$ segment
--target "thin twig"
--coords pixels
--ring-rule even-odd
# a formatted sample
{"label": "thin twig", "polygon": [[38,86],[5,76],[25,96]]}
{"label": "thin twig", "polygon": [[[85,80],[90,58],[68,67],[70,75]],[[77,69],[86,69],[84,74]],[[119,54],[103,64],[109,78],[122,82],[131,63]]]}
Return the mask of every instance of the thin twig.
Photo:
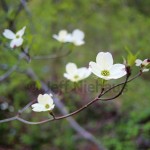
{"label": "thin twig", "polygon": [[0,120],[0,123],[3,123],[13,121],[17,119],[17,116],[12,117],[7,119]]}
{"label": "thin twig", "polygon": [[6,72],[4,75],[0,76],[0,82],[1,82],[9,77],[17,68],[20,62],[19,60],[19,62]]}
{"label": "thin twig", "polygon": [[[91,105],[95,102],[99,100],[111,100],[116,98],[120,96],[122,93],[127,83],[133,80],[138,77],[141,73],[138,74],[132,78],[133,79],[128,80],[129,76],[127,76],[125,82],[119,83],[121,84],[116,85],[104,92],[104,89],[102,89],[100,94],[94,99],[88,103],[77,110],[69,114],[68,114],[66,109],[65,112],[62,113],[66,115],[64,115],[59,117],[53,117],[52,119],[48,119],[40,122],[31,122],[27,121],[29,125],[30,124],[39,124],[55,120],[60,120],[66,118],[67,118],[76,114],[80,112]],[[109,91],[118,86],[122,85],[123,83],[123,86],[119,93],[115,96],[111,98],[109,98],[103,99],[99,97],[101,97]],[[24,107],[20,110],[17,112],[22,113],[28,108],[35,102],[37,101],[35,100],[33,100],[33,101],[29,103]],[[46,92],[52,93],[44,83],[42,83],[42,87],[45,91],[46,89]],[[57,97],[54,97],[54,100],[56,104],[60,101],[60,99],[59,101]],[[62,109],[60,110],[64,110],[61,108],[64,108],[64,106],[61,102],[59,105],[59,107]],[[31,77],[31,73],[30,71],[30,75]],[[36,80],[38,79],[36,78],[35,78]],[[21,120],[23,119],[18,119]]]}
{"label": "thin twig", "polygon": [[[100,94],[94,99],[87,104],[77,110],[73,112],[68,114],[68,112],[65,108],[64,104],[60,102],[60,100],[56,97],[54,97],[55,104],[57,105],[61,112],[62,112],[63,116],[59,116],[59,117],[54,116],[53,118],[37,122],[32,122],[25,120],[19,116],[23,112],[35,102],[36,100],[33,101],[28,104],[23,108],[19,111],[18,110],[18,114],[14,117],[3,120],[0,121],[0,123],[5,122],[11,121],[13,120],[17,120],[27,124],[31,124],[32,125],[45,123],[51,121],[60,120],[66,118],[70,123],[73,128],[80,133],[83,137],[92,141],[96,143],[97,143],[94,137],[84,129],[77,124],[73,118],[69,116],[72,116],[82,111],[91,105],[95,102],[99,100],[111,100],[116,98],[120,96],[122,93],[127,83],[133,80],[138,77],[138,76],[142,74],[140,73],[133,77],[132,79],[128,80],[129,76],[127,74],[125,82],[119,84],[114,86],[106,91],[104,93],[104,89],[102,87],[102,90]],[[100,98],[109,91],[118,86],[122,85],[123,83],[123,86],[119,93],[115,96],[111,98],[103,99]],[[37,77],[31,69],[29,70],[28,71],[28,75],[31,77],[35,80],[37,80]],[[45,83],[41,82],[42,83],[42,87],[45,92],[47,92],[52,93],[52,92],[47,86]]]}
{"label": "thin twig", "polygon": [[19,114],[21,114],[27,109],[34,103],[38,100],[34,100],[28,103],[28,104],[18,111]]}
{"label": "thin twig", "polygon": [[[102,97],[104,95],[113,89],[124,84],[126,81],[121,83],[120,83],[116,85],[115,85],[102,93]],[[139,73],[127,81],[127,83],[130,82],[143,74],[142,73],[141,70]]]}
{"label": "thin twig", "polygon": [[[98,98],[99,100],[106,101],[115,99],[120,96],[125,88],[126,85],[128,81],[129,76],[127,74],[126,79],[121,90],[120,91],[116,96],[109,98],[101,99],[103,98]],[[106,93],[105,92],[105,94],[106,94]]]}
{"label": "thin twig", "polygon": [[34,56],[30,59],[36,60],[47,59],[52,59],[61,58],[66,56],[70,54],[71,54],[72,50],[68,50],[70,51],[65,52],[67,53],[56,55],[57,54],[51,55],[38,56]]}
{"label": "thin twig", "polygon": [[[105,150],[104,145],[103,147],[100,141],[96,141],[98,140],[90,133],[83,128],[71,117],[68,117],[66,118],[67,120],[75,131],[81,135],[86,139],[87,139],[92,142],[96,144],[98,146],[99,150]],[[68,115],[68,112],[65,106],[58,97],[55,96],[53,97],[55,104],[59,110],[63,115]],[[30,77],[31,78],[34,80],[38,80],[38,78],[32,69],[29,69],[27,73]],[[43,90],[47,93],[52,93],[54,96],[54,94],[48,87],[44,82],[41,82],[41,86]],[[23,119],[22,121],[24,121]]]}

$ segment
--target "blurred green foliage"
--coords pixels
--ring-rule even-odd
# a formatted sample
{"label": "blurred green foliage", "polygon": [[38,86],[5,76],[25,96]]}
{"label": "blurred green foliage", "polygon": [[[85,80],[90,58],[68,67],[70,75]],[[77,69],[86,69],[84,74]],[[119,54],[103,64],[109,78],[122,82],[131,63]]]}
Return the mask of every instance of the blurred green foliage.
{"label": "blurred green foliage", "polygon": [[[0,15],[0,56],[1,64],[0,75],[2,75],[10,68],[17,63],[20,49],[11,50],[9,47],[9,40],[7,40],[1,35],[5,28],[10,28],[15,31],[19,30],[26,25],[27,27],[24,38],[25,39],[24,46],[29,46],[29,51],[31,58],[35,56],[65,53],[70,49],[71,44],[64,44],[62,51],[59,50],[60,44],[52,38],[52,35],[58,33],[59,30],[66,29],[70,32],[75,29],[78,28],[84,31],[86,44],[80,47],[74,47],[73,52],[69,55],[65,57],[56,59],[33,60],[29,64],[24,59],[19,66],[18,71],[12,73],[9,78],[2,82],[0,86],[0,103],[7,101],[9,105],[14,107],[15,112],[29,102],[41,92],[40,85],[38,80],[34,82],[24,73],[26,69],[32,67],[38,76],[49,85],[55,84],[64,80],[63,75],[65,68],[66,62],[75,62],[79,66],[88,66],[88,62],[95,59],[95,57],[99,51],[110,51],[113,55],[116,62],[123,62],[122,57],[127,56],[126,48],[130,50],[134,53],[140,52],[139,58],[143,59],[149,57],[149,52],[150,34],[149,30],[150,24],[150,17],[149,0],[124,0],[120,1],[116,0],[111,0],[107,1],[101,0],[88,0],[84,1],[78,0],[75,1],[71,0],[34,0],[28,1],[27,6],[30,12],[26,12],[24,8],[19,11],[20,1],[16,0],[5,0],[8,6],[8,12],[4,11],[1,2]],[[150,111],[149,107],[150,103],[150,99],[149,88],[150,84],[149,80],[150,78],[148,72],[140,78],[128,85],[125,93],[119,98],[112,102],[99,103],[95,104],[80,114],[76,115],[75,118],[82,126],[95,135],[97,139],[101,141],[110,150],[150,150]],[[0,131],[1,137],[0,144],[0,148],[23,149],[33,149],[37,150],[46,149],[57,150],[62,149],[66,150],[84,149],[89,143],[81,139],[65,120],[58,122],[50,122],[45,124],[34,126],[25,125],[16,121],[2,124],[0,124]],[[86,93],[87,96],[78,92],[68,92],[61,96],[69,111],[72,111],[84,104],[95,96],[98,91]],[[41,119],[47,118],[47,113],[33,113],[29,110],[24,115],[28,120],[37,121]],[[0,119],[6,118],[15,114],[8,109],[4,110],[0,110]],[[92,75],[87,82],[92,83],[94,79]],[[137,72],[137,68],[133,69],[133,73]],[[111,82],[116,84],[116,81]]]}

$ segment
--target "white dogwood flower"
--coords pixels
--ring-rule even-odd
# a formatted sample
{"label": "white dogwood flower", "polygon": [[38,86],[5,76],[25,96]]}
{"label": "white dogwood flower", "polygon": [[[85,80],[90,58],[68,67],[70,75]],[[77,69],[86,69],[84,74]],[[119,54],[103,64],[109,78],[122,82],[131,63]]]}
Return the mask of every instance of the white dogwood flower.
{"label": "white dogwood flower", "polygon": [[150,70],[146,67],[150,64],[150,60],[148,59],[143,60],[143,61],[139,59],[136,59],[135,64],[136,66],[140,66],[142,68],[142,72],[148,72]]}
{"label": "white dogwood flower", "polygon": [[11,48],[13,48],[21,46],[23,42],[23,38],[22,37],[24,34],[26,27],[24,27],[16,33],[12,32],[11,30],[7,29],[4,30],[3,34],[6,38],[11,40],[10,45]]}
{"label": "white dogwood flower", "polygon": [[148,59],[146,59],[143,61],[139,59],[136,59],[135,64],[136,62],[136,66],[142,66],[140,65],[144,66],[147,66],[150,62]]}
{"label": "white dogwood flower", "polygon": [[67,40],[69,35],[67,31],[65,30],[60,30],[57,36],[55,33],[53,36],[54,39],[59,40],[57,41],[64,43],[69,41]]}
{"label": "white dogwood flower", "polygon": [[77,46],[83,45],[85,43],[84,40],[84,32],[78,29],[75,29],[72,33],[68,33],[66,30],[62,30],[57,34],[59,35],[54,34],[53,37],[54,39],[58,40],[58,41],[63,43],[67,42],[72,43]]}
{"label": "white dogwood flower", "polygon": [[113,58],[111,54],[112,53],[106,52],[102,52],[98,53],[98,54],[96,58],[96,64],[95,62],[91,62],[90,61],[89,66],[91,69],[92,73],[93,73],[97,76],[105,80],[116,79],[123,77],[127,73],[125,67],[125,65],[121,64],[113,64]]}
{"label": "white dogwood flower", "polygon": [[91,72],[88,68],[84,67],[80,68],[77,68],[76,64],[72,63],[68,63],[66,66],[66,73],[64,73],[64,77],[73,82],[77,82],[86,78],[91,74]]}
{"label": "white dogwood flower", "polygon": [[50,94],[51,95],[47,94],[43,94],[45,95],[39,94],[38,98],[37,99],[38,102],[32,105],[32,110],[36,112],[49,111],[51,111],[54,107],[55,106],[53,102],[52,95]]}
{"label": "white dogwood flower", "polygon": [[67,37],[67,41],[72,43],[77,46],[83,45],[85,43],[84,40],[84,36],[85,36],[83,31],[79,30],[80,29],[76,29],[71,33],[73,34],[69,34]]}

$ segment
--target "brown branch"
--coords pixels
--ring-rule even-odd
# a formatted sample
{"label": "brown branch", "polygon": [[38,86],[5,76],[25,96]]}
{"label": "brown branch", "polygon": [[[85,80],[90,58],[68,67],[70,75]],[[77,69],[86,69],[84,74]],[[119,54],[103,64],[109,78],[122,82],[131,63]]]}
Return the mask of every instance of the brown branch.
{"label": "brown branch", "polygon": [[[114,86],[106,91],[104,91],[104,88],[102,88],[101,93],[94,99],[88,103],[77,110],[73,112],[68,114],[68,112],[65,107],[63,103],[56,97],[54,97],[54,101],[56,105],[59,109],[63,115],[64,116],[59,116],[57,117],[53,115],[52,114],[53,118],[37,122],[31,122],[24,119],[19,116],[37,100],[35,100],[29,103],[24,107],[20,110],[19,110],[17,115],[11,118],[5,119],[0,121],[0,123],[16,120],[17,120],[24,123],[33,125],[38,124],[47,123],[45,122],[54,121],[60,120],[66,118],[69,122],[72,127],[85,138],[89,140],[95,142],[93,143],[98,144],[96,140],[93,135],[92,135],[79,125],[71,116],[72,116],[82,111],[94,103],[99,100],[105,100],[105,101],[114,99],[120,96],[122,93],[127,83],[133,80],[139,76],[141,75],[141,71],[140,73],[133,77],[132,79],[128,80],[128,79],[130,75],[127,74],[125,82],[123,82],[119,84]],[[120,91],[116,96],[109,98],[102,99],[101,97],[106,94],[106,93],[114,88],[121,85],[123,85],[121,90]],[[29,69],[27,73],[33,80],[37,80],[39,78],[34,74],[33,70]],[[47,86],[45,83],[41,82],[43,90],[48,93],[52,93],[52,92]],[[99,147],[101,146],[100,144]],[[102,149],[101,147],[100,149]]]}
{"label": "brown branch", "polygon": [[[95,102],[99,100],[103,100],[107,101],[108,100],[112,100],[120,96],[122,93],[127,83],[130,82],[135,79],[142,74],[140,73],[142,72],[139,73],[135,76],[129,80],[128,81],[129,76],[126,76],[126,78],[125,82],[123,82],[119,84],[114,86],[106,91],[105,92],[103,88],[102,87],[101,93],[94,99],[88,103],[77,110],[69,114],[68,115],[67,110],[66,110],[62,113],[66,115],[64,115],[59,117],[53,117],[52,119],[48,119],[43,121],[38,122],[34,122],[26,121],[27,124],[39,124],[55,120],[60,120],[66,118],[67,118],[76,114],[82,111],[91,105]],[[109,91],[118,86],[122,85],[123,83],[123,86],[119,93],[115,96],[110,98],[103,99],[99,97],[101,97]],[[35,100],[29,103],[24,107],[20,110],[19,110],[17,115],[22,113],[28,108],[35,102],[37,101]],[[42,87],[45,91],[46,92],[52,93],[53,92],[49,90],[47,86],[43,83],[42,82]],[[59,105],[58,105],[61,110],[63,110],[64,106],[61,102]],[[60,103],[60,100],[58,98],[54,97],[55,104],[56,102],[57,104],[59,100]],[[30,73],[31,69],[28,73],[28,75],[32,76],[33,74]],[[20,118],[17,120],[20,120],[21,122],[21,120],[25,122],[25,120]],[[36,80],[37,80],[37,78],[33,78]]]}
{"label": "brown branch", "polygon": [[[124,83],[121,90],[120,91],[116,96],[109,98],[107,98],[103,99],[99,97],[98,99],[104,101],[112,100],[115,99],[120,96],[125,88],[126,85],[128,80],[129,76],[127,75]],[[105,92],[105,94],[106,94],[106,93]]]}
{"label": "brown branch", "polygon": [[[45,121],[35,122],[30,122],[23,119],[19,119],[20,121],[23,120],[21,121],[26,121],[26,123],[31,124],[40,124],[51,121],[64,119],[72,116],[82,111],[94,103],[99,100],[112,100],[120,96],[122,93],[127,83],[129,77],[127,74],[126,79],[121,90],[120,91],[117,95],[111,98],[103,99],[99,98],[105,94],[103,94],[104,90],[102,87],[101,93],[94,99],[88,103],[77,110],[73,112],[68,114],[68,113],[62,116],[58,117],[56,117],[56,116],[51,119],[43,120]],[[56,100],[57,100],[55,96],[54,99],[55,104],[56,104]],[[61,109],[64,107],[60,107]],[[52,93],[51,90],[50,93]]]}
{"label": "brown branch", "polygon": [[[120,96],[122,93],[128,81],[129,76],[127,76],[122,88],[120,92],[115,96],[111,98],[101,99],[100,97],[104,95],[103,92],[105,93],[107,92],[104,92],[104,89],[102,89],[100,94],[97,96],[99,97],[97,97],[88,103],[77,110],[73,112],[68,114],[69,113],[65,113],[65,115],[58,117],[54,117],[51,119],[46,120],[39,122],[31,122],[27,121],[30,125],[30,123],[33,124],[39,124],[44,123],[50,121],[56,120],[60,120],[66,118],[67,118],[76,114],[82,111],[91,105],[95,102],[99,100],[111,100],[116,98]],[[26,105],[26,106],[17,112],[21,113],[23,112],[28,108],[35,102],[37,101],[35,100],[31,102]],[[52,93],[51,91],[47,91],[47,87],[48,88],[45,84],[42,86],[44,90],[45,88],[47,92]],[[56,102],[59,100],[55,97],[54,96],[54,101]],[[62,104],[61,106],[58,106],[62,109],[64,106],[62,108]],[[23,119],[18,119],[21,120],[25,120]],[[116,87],[115,85],[114,87]]]}
{"label": "brown branch", "polygon": [[[102,93],[102,97],[104,95],[115,88],[124,84],[126,81],[121,83],[120,83],[116,85],[115,85]],[[133,80],[142,75],[142,71],[140,69],[139,73],[127,81],[127,83],[131,82]]]}
{"label": "brown branch", "polygon": [[[120,84],[114,86],[106,91],[105,92],[103,88],[102,87],[101,93],[94,99],[88,103],[77,110],[69,114],[68,114],[66,110],[65,111],[65,115],[59,117],[55,117],[51,119],[49,119],[39,122],[34,122],[26,121],[26,123],[31,124],[39,124],[55,120],[60,120],[66,118],[67,118],[76,114],[80,112],[85,109],[91,105],[95,102],[99,100],[103,100],[107,101],[108,100],[112,100],[120,96],[122,93],[127,83],[135,79],[140,75],[142,74],[140,73],[138,74],[132,78],[133,79],[128,80],[129,76],[126,76],[126,78],[125,82],[120,83]],[[118,86],[122,85],[123,83],[123,86],[119,93],[115,96],[111,98],[109,98],[103,99],[99,97],[101,97],[109,91]],[[35,100],[29,103],[24,107],[20,110],[17,112],[20,114],[22,113],[28,108],[35,102],[37,101]],[[53,92],[49,90],[47,86],[47,84],[46,86],[43,82],[42,84],[42,88],[47,92],[51,93]],[[62,103],[61,103],[57,106],[59,106],[59,108],[61,108],[61,111],[64,106]],[[61,101],[55,97],[54,96],[54,100],[57,104],[59,102],[57,101]],[[17,120],[20,120],[25,121],[25,120],[20,118]],[[28,73],[31,77],[31,71],[29,74],[29,71]],[[16,117],[18,115],[17,113]]]}
{"label": "brown branch", "polygon": [[[86,139],[94,143],[98,146],[99,150],[105,150],[105,149],[100,142],[101,141],[97,141],[97,139],[90,133],[83,128],[71,117],[67,117],[66,119],[74,130],[81,135]],[[68,115],[68,112],[65,106],[60,100],[61,99],[57,99],[59,98],[55,96],[53,97],[55,104],[59,110],[63,115]],[[38,78],[32,69],[29,69],[27,72],[27,73],[31,79],[32,78],[34,80],[38,80]],[[43,90],[47,93],[52,93],[54,96],[54,94],[48,87],[44,82],[41,82],[41,86]],[[27,121],[22,119],[19,119],[19,121],[26,121],[23,123],[27,122],[25,123],[31,123]],[[54,121],[54,117],[53,119],[48,119]],[[47,122],[46,120],[45,122]]]}

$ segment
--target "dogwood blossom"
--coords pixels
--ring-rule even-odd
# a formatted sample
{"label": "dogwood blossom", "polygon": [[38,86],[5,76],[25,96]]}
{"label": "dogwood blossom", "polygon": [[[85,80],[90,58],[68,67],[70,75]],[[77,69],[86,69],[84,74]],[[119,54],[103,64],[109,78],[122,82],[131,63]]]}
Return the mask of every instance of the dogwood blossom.
{"label": "dogwood blossom", "polygon": [[58,40],[58,41],[63,43],[68,42],[68,38],[69,34],[66,30],[60,30],[57,36],[55,33],[53,36],[54,39]]}
{"label": "dogwood blossom", "polygon": [[22,37],[24,34],[26,27],[24,27],[16,33],[12,32],[11,30],[7,29],[4,30],[3,34],[6,38],[11,40],[10,45],[11,48],[13,48],[21,46],[23,43],[23,38]]}
{"label": "dogwood blossom", "polygon": [[72,43],[77,46],[83,45],[85,43],[84,40],[84,36],[85,36],[83,31],[79,30],[80,29],[76,29],[71,33],[73,34],[69,34],[67,37],[67,41]]}
{"label": "dogwood blossom", "polygon": [[76,64],[72,63],[68,63],[66,66],[66,73],[64,73],[64,77],[73,82],[77,82],[86,78],[91,74],[91,72],[88,68],[84,67],[80,68],[77,68]]}
{"label": "dogwood blossom", "polygon": [[91,62],[90,61],[89,66],[91,69],[92,73],[93,73],[97,76],[105,80],[116,79],[123,77],[127,73],[125,67],[125,65],[121,64],[113,64],[113,58],[111,54],[112,53],[106,52],[99,52],[96,58],[96,64],[95,62]]}
{"label": "dogwood blossom", "polygon": [[84,32],[78,29],[76,29],[71,33],[69,33],[65,30],[60,30],[57,36],[55,33],[53,36],[54,40],[55,39],[59,41],[59,42],[66,43],[67,42],[72,43],[77,46],[83,45],[85,43],[84,40]]}
{"label": "dogwood blossom", "polygon": [[150,70],[146,67],[150,64],[150,60],[148,59],[143,60],[143,61],[139,59],[135,59],[137,60],[135,62],[136,66],[140,66],[142,68],[142,72],[148,72]]}
{"label": "dogwood blossom", "polygon": [[45,95],[39,94],[38,98],[37,99],[38,102],[34,104],[31,106],[33,111],[38,112],[47,111],[51,111],[54,107],[55,106],[53,102],[52,95],[50,94],[51,95],[47,94],[43,94]]}

